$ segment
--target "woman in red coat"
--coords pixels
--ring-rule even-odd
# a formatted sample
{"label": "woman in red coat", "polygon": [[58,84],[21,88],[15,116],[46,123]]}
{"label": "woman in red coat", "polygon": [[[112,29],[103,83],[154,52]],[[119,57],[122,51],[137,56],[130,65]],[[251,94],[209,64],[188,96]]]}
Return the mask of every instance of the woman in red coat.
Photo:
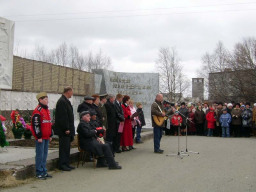
{"label": "woman in red coat", "polygon": [[206,118],[207,122],[208,134],[207,136],[212,136],[213,134],[213,129],[215,129],[216,116],[214,110],[215,109],[211,107],[209,112],[207,113]]}
{"label": "woman in red coat", "polygon": [[128,104],[129,104],[130,97],[126,95],[123,98],[123,102],[122,107],[124,115],[124,119],[125,118],[123,131],[120,143],[120,146],[122,146],[122,150],[125,151],[129,151],[127,150],[133,149],[133,137],[132,130],[131,115],[131,111]]}

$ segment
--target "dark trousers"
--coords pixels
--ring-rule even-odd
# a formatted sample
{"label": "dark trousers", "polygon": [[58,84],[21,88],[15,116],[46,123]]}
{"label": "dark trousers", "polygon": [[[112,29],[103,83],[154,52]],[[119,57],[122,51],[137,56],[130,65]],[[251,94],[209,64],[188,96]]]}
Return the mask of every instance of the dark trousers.
{"label": "dark trousers", "polygon": [[71,137],[69,136],[62,136],[64,137],[59,137],[59,168],[62,168],[64,166],[69,166],[70,162],[70,149]]}
{"label": "dark trousers", "polygon": [[112,147],[110,143],[106,143],[104,144],[99,144],[99,145],[101,148],[103,152],[104,156],[105,157],[99,157],[97,160],[97,165],[100,165],[98,166],[105,164],[105,160],[107,162],[109,167],[113,167],[116,166],[116,162],[115,162],[111,148]]}
{"label": "dark trousers", "polygon": [[106,135],[106,141],[110,143],[111,145],[111,149],[114,153],[119,150],[120,146],[121,133],[116,133],[115,135],[109,134]]}
{"label": "dark trousers", "polygon": [[219,124],[219,126],[215,126],[217,127],[213,130],[213,135],[218,137],[222,136],[222,128]]}
{"label": "dark trousers", "polygon": [[236,137],[240,137],[241,135],[241,130],[240,132],[241,128],[241,125],[232,125],[234,130],[234,136]]}
{"label": "dark trousers", "polygon": [[197,135],[204,136],[204,123],[200,123],[196,124],[196,127]]}
{"label": "dark trousers", "polygon": [[154,137],[154,151],[158,151],[160,148],[160,143],[162,136],[162,127],[155,126],[153,129]]}

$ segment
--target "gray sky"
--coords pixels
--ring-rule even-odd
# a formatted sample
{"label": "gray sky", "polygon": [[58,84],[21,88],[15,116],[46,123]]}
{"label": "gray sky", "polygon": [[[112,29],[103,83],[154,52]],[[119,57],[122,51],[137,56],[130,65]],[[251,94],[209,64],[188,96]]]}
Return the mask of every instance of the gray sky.
{"label": "gray sky", "polygon": [[111,57],[113,66],[115,71],[130,72],[156,72],[155,67],[155,62],[160,47],[175,47],[177,50],[186,74],[188,78],[196,77],[196,70],[200,68],[202,54],[213,51],[218,41],[222,41],[228,49],[232,49],[233,45],[246,37],[254,37],[256,33],[256,27],[255,23],[256,13],[256,1],[250,0],[218,0],[214,1],[198,0],[123,0],[116,1],[112,0],[77,0],[73,1],[67,0],[0,0],[0,16],[16,21],[15,32],[15,45],[18,45],[20,49],[30,51],[38,44],[50,49],[55,48],[64,41],[68,44],[72,44],[76,46],[85,53],[91,50],[97,51],[101,48],[105,54]]}

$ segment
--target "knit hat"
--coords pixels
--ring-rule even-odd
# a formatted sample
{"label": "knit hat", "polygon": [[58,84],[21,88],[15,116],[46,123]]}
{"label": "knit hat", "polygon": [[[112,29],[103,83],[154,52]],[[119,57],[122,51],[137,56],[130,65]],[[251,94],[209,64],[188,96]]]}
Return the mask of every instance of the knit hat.
{"label": "knit hat", "polygon": [[254,107],[256,107],[256,103],[254,103]]}
{"label": "knit hat", "polygon": [[36,99],[38,100],[43,97],[48,97],[46,92],[41,92],[36,95]]}
{"label": "knit hat", "polygon": [[185,102],[182,102],[181,105],[185,105]]}
{"label": "knit hat", "polygon": [[233,103],[228,103],[227,106],[228,107],[234,106],[231,104]]}
{"label": "knit hat", "polygon": [[227,111],[227,108],[223,108],[225,109],[222,109],[222,111]]}
{"label": "knit hat", "polygon": [[241,109],[243,107],[244,109],[245,105],[241,105]]}

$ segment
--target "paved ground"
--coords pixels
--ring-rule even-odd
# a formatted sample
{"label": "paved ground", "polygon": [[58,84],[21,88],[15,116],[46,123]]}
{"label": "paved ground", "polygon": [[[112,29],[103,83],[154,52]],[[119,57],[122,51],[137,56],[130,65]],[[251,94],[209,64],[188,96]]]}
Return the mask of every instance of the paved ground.
{"label": "paved ground", "polygon": [[[35,149],[34,147],[28,148],[30,147],[23,148],[25,147],[18,147],[10,146],[9,145],[7,153],[6,151],[1,151],[0,154],[0,164],[3,164],[9,162],[13,162],[22,160],[30,158],[35,157]],[[49,153],[55,152],[59,150],[56,149],[49,149]]]}
{"label": "paved ground", "polygon": [[[168,137],[164,136],[162,142],[162,148],[166,150],[164,154],[153,154],[153,141],[149,140],[142,144],[136,145],[137,149],[126,153],[117,154],[116,160],[123,166],[123,170],[109,170],[106,168],[93,169],[92,163],[86,163],[85,166],[70,172],[61,172],[57,171],[53,173],[54,178],[43,181],[32,180],[27,184],[17,187],[2,190],[5,192],[25,192],[36,191],[40,192],[51,191],[69,191],[82,192],[86,191],[90,192],[94,191],[129,192],[137,191],[154,192],[176,191],[197,192],[239,192],[256,191],[256,149],[255,151],[256,138],[226,138],[204,137],[192,136],[188,137],[189,145],[188,149],[199,151],[200,155],[194,154],[179,160],[176,156],[167,158],[166,154],[173,153],[177,153],[177,137]],[[185,137],[180,138],[183,150],[185,146]]]}

